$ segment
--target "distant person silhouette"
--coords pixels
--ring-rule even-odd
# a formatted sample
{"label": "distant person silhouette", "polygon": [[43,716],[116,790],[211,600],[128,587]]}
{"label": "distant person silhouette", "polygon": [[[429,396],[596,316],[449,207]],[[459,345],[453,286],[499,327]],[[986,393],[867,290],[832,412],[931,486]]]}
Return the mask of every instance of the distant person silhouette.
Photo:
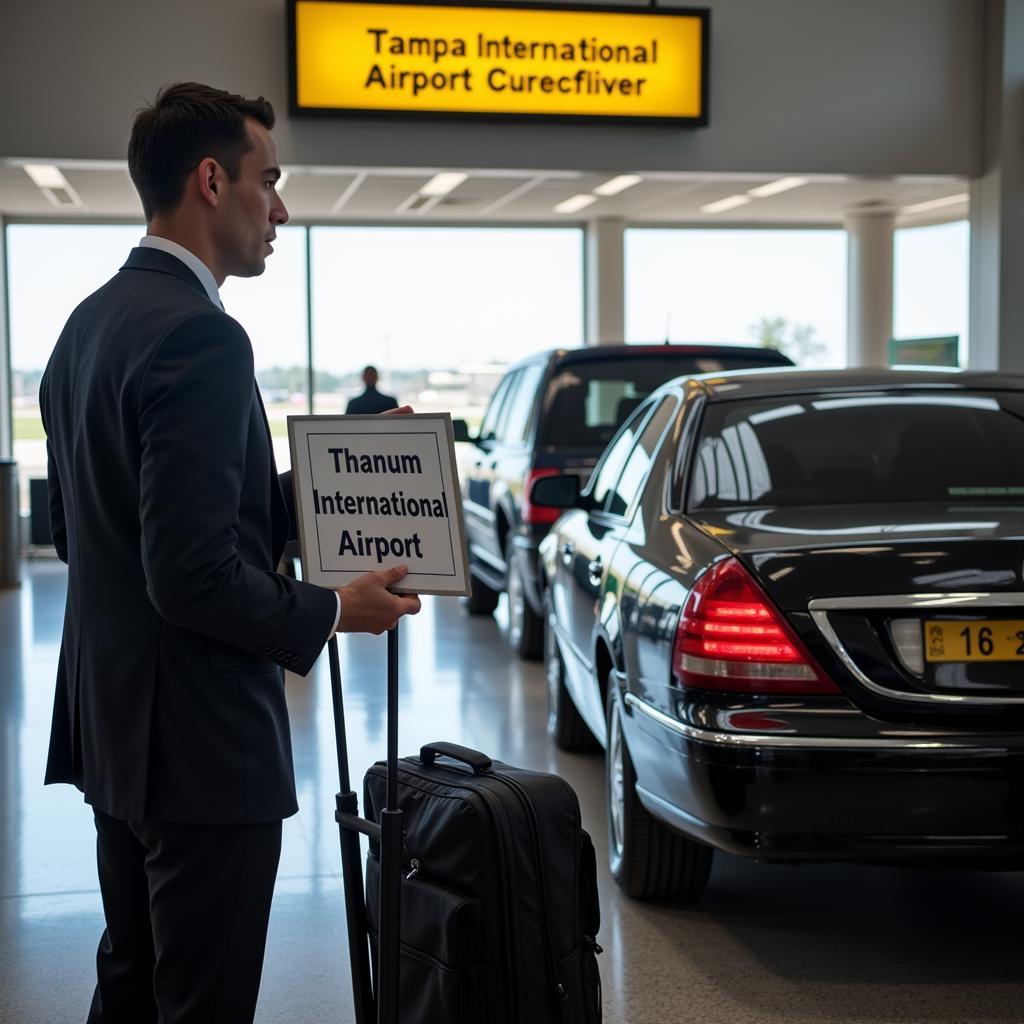
{"label": "distant person silhouette", "polygon": [[394,397],[383,394],[377,390],[378,372],[374,366],[368,365],[363,369],[362,378],[365,388],[363,393],[350,399],[346,408],[346,414],[378,414],[398,407],[398,402]]}

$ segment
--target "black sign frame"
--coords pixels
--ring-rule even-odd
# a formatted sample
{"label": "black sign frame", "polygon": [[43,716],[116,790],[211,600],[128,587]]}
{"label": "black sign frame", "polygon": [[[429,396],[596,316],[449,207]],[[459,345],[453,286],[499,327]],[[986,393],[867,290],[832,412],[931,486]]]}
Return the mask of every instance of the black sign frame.
{"label": "black sign frame", "polygon": [[384,6],[471,8],[488,8],[515,11],[541,11],[607,13],[638,15],[697,17],[701,23],[701,50],[700,115],[696,117],[675,117],[634,115],[510,113],[351,108],[299,106],[298,99],[297,9],[300,0],[286,0],[289,114],[292,118],[318,120],[343,118],[459,121],[470,122],[554,124],[627,125],[636,126],[707,127],[709,120],[710,7],[642,7],[618,5],[533,3],[529,2],[504,3],[499,0],[317,0],[317,2],[377,4]]}

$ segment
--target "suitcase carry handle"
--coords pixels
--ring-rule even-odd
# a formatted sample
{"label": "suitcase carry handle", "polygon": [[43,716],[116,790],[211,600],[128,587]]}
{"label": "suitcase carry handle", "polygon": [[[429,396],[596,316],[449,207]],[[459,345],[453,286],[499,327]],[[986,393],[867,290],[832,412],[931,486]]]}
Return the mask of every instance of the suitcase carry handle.
{"label": "suitcase carry handle", "polygon": [[492,769],[492,760],[484,754],[468,747],[448,742],[440,741],[421,746],[420,761],[425,766],[432,766],[437,756],[445,756],[466,764],[472,768],[475,775],[484,774]]}

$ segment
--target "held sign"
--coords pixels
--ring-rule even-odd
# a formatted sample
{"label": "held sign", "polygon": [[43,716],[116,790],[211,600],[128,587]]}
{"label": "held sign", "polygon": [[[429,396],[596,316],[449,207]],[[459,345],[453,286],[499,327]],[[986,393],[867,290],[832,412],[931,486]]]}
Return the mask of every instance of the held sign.
{"label": "held sign", "polygon": [[396,416],[291,416],[288,420],[296,510],[304,577],[312,583],[333,587],[345,585],[361,574],[405,564],[410,573],[394,590],[421,594],[468,595],[469,575],[451,420],[449,414],[413,414]]}
{"label": "held sign", "polygon": [[608,118],[706,125],[708,13],[706,9],[510,5],[503,3],[430,4],[339,0],[290,0],[291,113],[389,112],[539,118]]}

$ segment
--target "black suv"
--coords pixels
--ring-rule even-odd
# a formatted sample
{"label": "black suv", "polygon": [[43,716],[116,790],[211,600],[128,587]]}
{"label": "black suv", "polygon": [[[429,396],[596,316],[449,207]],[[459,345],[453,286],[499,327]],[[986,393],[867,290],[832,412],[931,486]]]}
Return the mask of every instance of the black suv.
{"label": "black suv", "polygon": [[544,627],[538,569],[538,545],[560,512],[531,505],[527,499],[533,482],[542,476],[577,473],[585,482],[608,441],[630,413],[661,384],[679,375],[746,368],[792,366],[792,361],[777,351],[750,346],[666,345],[615,345],[543,352],[518,362],[500,381],[486,411],[478,438],[470,438],[464,421],[455,422],[456,440],[473,441],[477,449],[466,463],[463,496],[473,593],[467,600],[468,611],[477,615],[493,613],[503,589],[509,591],[510,643],[522,657],[539,658],[543,650]]}

